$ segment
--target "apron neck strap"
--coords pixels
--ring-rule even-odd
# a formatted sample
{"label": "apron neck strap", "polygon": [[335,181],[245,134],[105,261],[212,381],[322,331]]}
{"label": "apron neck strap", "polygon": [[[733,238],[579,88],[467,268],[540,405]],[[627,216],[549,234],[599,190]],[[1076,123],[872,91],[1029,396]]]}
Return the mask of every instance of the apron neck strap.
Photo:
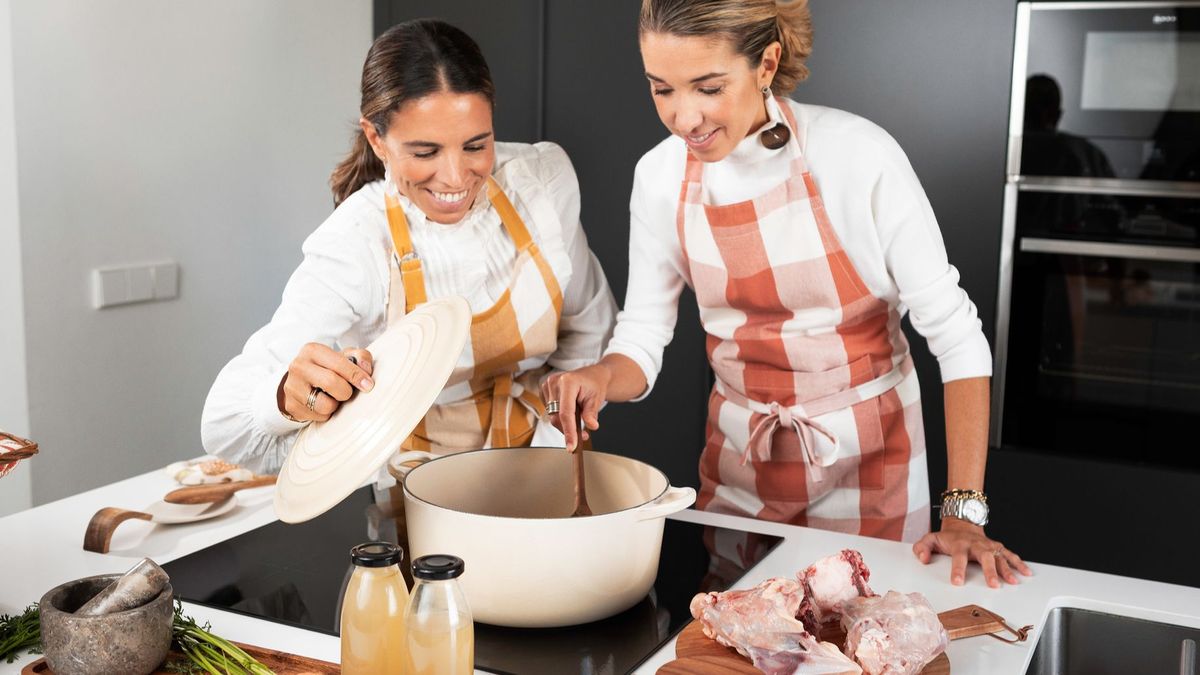
{"label": "apron neck strap", "polygon": [[[386,214],[393,244],[399,265],[404,293],[405,315],[427,300],[421,261],[413,246],[409,224],[400,200],[389,193],[385,193]],[[489,175],[487,182],[487,196],[520,254],[534,245],[532,237],[513,205],[495,179]]]}

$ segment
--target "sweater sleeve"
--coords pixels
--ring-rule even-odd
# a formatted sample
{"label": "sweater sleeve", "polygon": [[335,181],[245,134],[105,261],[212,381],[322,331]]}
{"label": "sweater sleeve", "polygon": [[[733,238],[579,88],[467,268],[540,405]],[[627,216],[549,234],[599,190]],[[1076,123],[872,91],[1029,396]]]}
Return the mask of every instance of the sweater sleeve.
{"label": "sweater sleeve", "polygon": [[960,274],[949,262],[937,221],[927,197],[905,154],[892,138],[881,130],[875,138],[877,154],[882,158],[882,168],[871,194],[871,208],[874,215],[886,266],[897,287],[900,301],[908,309],[913,327],[926,339],[931,353],[937,358],[943,382],[973,377],[990,376],[992,371],[991,353],[975,305],[959,284]]}
{"label": "sweater sleeve", "polygon": [[590,365],[598,361],[611,335],[617,309],[616,304],[601,265],[589,247],[580,219],[580,192],[577,177],[568,156],[557,144],[540,143],[536,146],[539,152],[538,173],[552,201],[563,229],[562,237],[571,266],[571,276],[563,292],[562,314],[558,329],[557,350],[546,360],[552,367],[562,370],[570,370]]}
{"label": "sweater sleeve", "polygon": [[674,228],[674,203],[653,191],[653,185],[663,181],[649,165],[647,156],[640,161],[636,170],[630,206],[629,274],[624,306],[618,317],[617,324],[606,354],[621,354],[633,360],[642,370],[647,383],[646,388],[635,400],[640,400],[649,395],[662,368],[664,348],[671,342],[678,316],[678,301],[685,282],[682,251]]}
{"label": "sweater sleeve", "polygon": [[303,424],[283,417],[277,406],[277,390],[286,369],[305,343],[315,342],[339,349],[339,339],[368,312],[372,303],[371,290],[377,286],[372,277],[375,263],[371,258],[369,241],[358,233],[333,226],[328,221],[308,238],[303,246],[304,259],[284,288],[281,302],[270,322],[251,336],[240,353],[220,371],[207,397],[201,420],[202,439],[205,451],[258,472],[278,472]]}

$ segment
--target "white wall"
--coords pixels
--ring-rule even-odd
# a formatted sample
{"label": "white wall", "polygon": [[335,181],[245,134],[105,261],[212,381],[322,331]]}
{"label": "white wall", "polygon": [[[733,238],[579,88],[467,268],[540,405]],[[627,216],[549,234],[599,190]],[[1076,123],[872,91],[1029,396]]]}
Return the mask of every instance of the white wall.
{"label": "white wall", "polygon": [[[101,0],[13,0],[12,25],[30,431],[43,450],[33,465],[33,501],[40,503],[202,453],[198,424],[205,395],[220,367],[237,352],[250,333],[269,319],[288,275],[300,260],[299,243],[331,212],[328,173],[347,149],[357,115],[359,75],[372,33],[371,0]],[[97,266],[171,259],[181,264],[178,300],[95,310],[89,304],[89,271]]]}
{"label": "white wall", "polygon": [[[25,366],[25,340],[18,210],[18,191],[13,98],[12,41],[11,13],[8,1],[0,2],[0,429],[22,436],[29,435],[29,426]],[[22,462],[0,482],[0,517],[31,506],[31,489],[30,462]]]}

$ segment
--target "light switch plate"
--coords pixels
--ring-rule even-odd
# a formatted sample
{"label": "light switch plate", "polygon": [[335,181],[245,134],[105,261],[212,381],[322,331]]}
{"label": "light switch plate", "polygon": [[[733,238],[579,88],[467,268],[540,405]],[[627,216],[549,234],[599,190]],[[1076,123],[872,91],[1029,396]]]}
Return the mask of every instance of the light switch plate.
{"label": "light switch plate", "polygon": [[117,305],[157,300],[168,300],[178,297],[179,265],[173,261],[155,263],[109,267],[94,269],[92,273],[92,294],[93,306],[98,309]]}

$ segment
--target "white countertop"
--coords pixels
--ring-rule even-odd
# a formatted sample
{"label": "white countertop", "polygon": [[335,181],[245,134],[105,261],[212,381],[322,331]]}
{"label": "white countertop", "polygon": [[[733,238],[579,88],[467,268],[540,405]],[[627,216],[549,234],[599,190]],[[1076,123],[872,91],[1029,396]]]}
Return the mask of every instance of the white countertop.
{"label": "white countertop", "polygon": [[[1108,609],[1200,628],[1200,589],[1032,563],[1035,575],[1014,587],[988,589],[977,566],[970,566],[965,587],[949,584],[949,558],[939,557],[927,567],[918,563],[906,544],[688,510],[671,517],[683,520],[775,534],[786,539],[737,585],[747,588],[771,576],[789,576],[816,559],[845,548],[859,549],[871,571],[870,586],[879,593],[891,590],[922,592],[939,611],[974,603],[998,613],[1015,626],[1039,623],[1047,607],[1069,597],[1082,599],[1076,604]],[[163,472],[152,472],[0,519],[0,540],[5,547],[0,585],[0,613],[16,613],[54,586],[79,577],[124,571],[145,555],[163,564],[275,520],[269,489],[238,493],[239,506],[224,516],[194,524],[165,526],[134,520],[121,524],[112,538],[112,553],[101,555],[82,550],[82,540],[88,519],[105,505],[141,510],[175,485]],[[227,638],[333,662],[340,660],[338,638],[188,603],[185,611],[199,620],[212,622],[215,632]],[[955,675],[1022,673],[1037,630],[1024,645],[1008,645],[984,636],[952,642],[948,652]],[[672,641],[636,672],[649,674],[675,657]],[[32,657],[14,664],[0,663],[0,675],[16,674]],[[1009,542],[1020,552],[1019,542]]]}

